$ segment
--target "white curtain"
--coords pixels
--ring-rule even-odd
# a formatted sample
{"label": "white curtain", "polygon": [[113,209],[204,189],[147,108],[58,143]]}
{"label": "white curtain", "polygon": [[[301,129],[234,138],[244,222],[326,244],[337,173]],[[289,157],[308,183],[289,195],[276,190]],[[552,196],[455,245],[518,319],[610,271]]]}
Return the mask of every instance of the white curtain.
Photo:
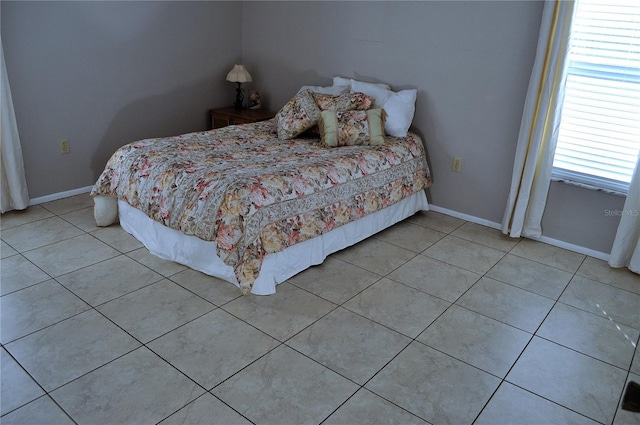
{"label": "white curtain", "polygon": [[29,203],[29,198],[25,176],[22,153],[9,84],[1,41],[0,39],[0,49],[2,66],[1,71],[1,97],[0,112],[1,116],[0,127],[0,182],[1,190],[0,205],[2,213],[15,209],[25,209]]}
{"label": "white curtain", "polygon": [[502,224],[502,232],[513,237],[523,236],[536,238],[541,236],[541,223],[550,184],[553,160],[559,128],[561,109],[564,93],[571,24],[575,7],[575,1],[545,1],[535,60],[527,93],[518,141],[511,187]]}
{"label": "white curtain", "polygon": [[627,267],[632,271],[636,273],[640,273],[640,156],[639,156],[631,182],[625,203],[623,209],[613,246],[610,254],[609,265],[616,268],[623,267]]}

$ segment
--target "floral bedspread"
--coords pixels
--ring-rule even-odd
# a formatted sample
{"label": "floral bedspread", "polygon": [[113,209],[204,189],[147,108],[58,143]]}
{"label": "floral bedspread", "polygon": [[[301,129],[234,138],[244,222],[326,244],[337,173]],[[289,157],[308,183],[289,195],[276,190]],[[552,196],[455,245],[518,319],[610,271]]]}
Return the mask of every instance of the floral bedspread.
{"label": "floral bedspread", "polygon": [[92,190],[92,194],[118,197],[163,225],[207,241],[216,241],[218,255],[225,264],[232,266],[243,293],[250,292],[265,256],[324,233],[395,203],[429,186],[431,181],[422,142],[419,137],[411,133],[405,138],[387,137],[385,143],[379,146],[350,146],[331,148],[323,147],[317,138],[277,139],[273,120],[258,123],[226,127],[206,132],[191,133],[175,137],[142,140],[124,146],[114,153]]}

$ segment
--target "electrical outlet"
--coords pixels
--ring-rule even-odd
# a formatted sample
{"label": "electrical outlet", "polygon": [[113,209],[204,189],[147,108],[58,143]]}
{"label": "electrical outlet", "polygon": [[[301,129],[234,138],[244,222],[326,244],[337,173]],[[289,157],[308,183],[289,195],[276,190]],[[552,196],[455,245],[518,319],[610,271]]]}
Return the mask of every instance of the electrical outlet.
{"label": "electrical outlet", "polygon": [[461,167],[462,159],[459,157],[454,157],[453,159],[452,166],[452,170],[456,172],[460,172],[461,171]]}
{"label": "electrical outlet", "polygon": [[62,139],[64,140],[60,140],[60,152],[63,154],[68,154],[70,151],[70,147],[69,140],[67,139]]}

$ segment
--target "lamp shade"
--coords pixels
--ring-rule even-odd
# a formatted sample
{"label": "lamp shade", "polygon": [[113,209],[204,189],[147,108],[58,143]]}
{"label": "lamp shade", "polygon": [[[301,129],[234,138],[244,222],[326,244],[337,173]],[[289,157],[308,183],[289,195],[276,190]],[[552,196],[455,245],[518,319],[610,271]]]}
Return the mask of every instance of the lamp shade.
{"label": "lamp shade", "polygon": [[235,64],[232,70],[228,73],[225,80],[229,82],[240,83],[252,82],[252,77],[245,68],[244,65]]}

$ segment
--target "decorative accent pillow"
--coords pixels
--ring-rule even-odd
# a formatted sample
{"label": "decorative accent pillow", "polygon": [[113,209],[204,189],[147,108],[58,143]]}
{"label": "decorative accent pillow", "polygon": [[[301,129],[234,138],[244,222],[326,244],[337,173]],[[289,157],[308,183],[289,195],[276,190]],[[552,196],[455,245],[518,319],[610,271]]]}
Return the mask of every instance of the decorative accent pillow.
{"label": "decorative accent pillow", "polygon": [[322,111],[320,120],[318,124],[321,136],[321,142],[328,147],[332,147],[356,145],[379,145],[384,143],[384,126],[385,112],[381,109],[371,109],[364,111],[353,110],[347,111],[331,111],[333,110]]}
{"label": "decorative accent pillow", "polygon": [[311,90],[304,90],[292,98],[276,115],[276,129],[279,139],[290,139],[295,137],[316,124],[320,116],[320,110],[316,104],[313,96]]}
{"label": "decorative accent pillow", "polygon": [[387,134],[396,137],[405,137],[413,119],[415,112],[415,105],[417,94],[417,89],[412,89],[395,92],[373,85],[352,80],[352,90],[362,92],[375,98],[375,108],[383,108],[387,114],[387,118],[385,124],[385,130]]}
{"label": "decorative accent pillow", "polygon": [[373,108],[375,102],[375,98],[366,94],[357,92],[352,92],[336,96],[325,94],[313,93],[313,96],[317,105],[321,111],[329,110],[336,111],[359,110],[365,110]]}

